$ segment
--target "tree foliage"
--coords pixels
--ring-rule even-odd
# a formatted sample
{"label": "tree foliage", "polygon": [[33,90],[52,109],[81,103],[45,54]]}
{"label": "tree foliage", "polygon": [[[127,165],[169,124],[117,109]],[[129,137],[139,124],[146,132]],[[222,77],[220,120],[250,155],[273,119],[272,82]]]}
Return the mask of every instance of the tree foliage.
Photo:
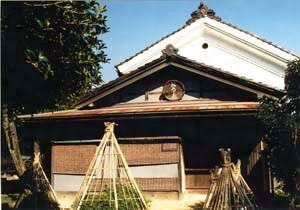
{"label": "tree foliage", "polygon": [[278,99],[264,98],[262,100],[262,104],[258,114],[258,117],[262,122],[265,127],[265,131],[267,138],[266,140],[269,147],[271,162],[272,170],[276,178],[284,183],[284,188],[286,192],[290,194],[294,201],[297,196],[300,196],[300,138],[300,66],[300,59],[298,59],[289,63],[285,73],[285,90],[283,96]]}
{"label": "tree foliage", "polygon": [[82,1],[53,1],[1,2],[1,9],[1,65],[2,125],[7,147],[17,171],[20,176],[26,171],[21,155],[18,138],[14,121],[16,114],[33,113],[42,111],[64,109],[69,107],[80,97],[90,91],[92,87],[98,85],[102,82],[100,70],[101,64],[108,61],[104,51],[105,45],[100,38],[102,34],[108,31],[106,24],[105,7],[100,5],[98,1],[88,0]]}
{"label": "tree foliage", "polygon": [[10,113],[32,113],[45,110],[51,110],[62,109],[68,107],[80,97],[86,93],[93,87],[101,83],[100,63],[108,61],[104,52],[105,45],[99,36],[107,31],[105,12],[106,8],[95,1],[89,1],[59,1],[39,2],[35,1],[21,2],[2,2],[1,13],[2,63],[1,62],[2,73],[2,104],[8,108]]}

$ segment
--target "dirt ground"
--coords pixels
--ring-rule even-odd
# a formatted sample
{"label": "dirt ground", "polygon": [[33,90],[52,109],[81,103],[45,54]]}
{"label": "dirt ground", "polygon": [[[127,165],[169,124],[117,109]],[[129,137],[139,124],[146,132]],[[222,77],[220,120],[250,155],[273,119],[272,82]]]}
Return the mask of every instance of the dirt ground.
{"label": "dirt ground", "polygon": [[152,202],[151,203],[150,210],[191,210],[202,209],[200,208],[205,200],[206,194],[203,194],[187,192],[179,199],[175,199],[159,198],[150,198]]}
{"label": "dirt ground", "polygon": [[[193,210],[200,209],[200,208],[204,201],[207,194],[191,192],[187,192],[179,198],[177,193],[145,193],[145,196],[147,200],[151,200],[150,205],[150,210]],[[58,192],[57,195],[60,202],[62,208],[67,209],[69,209],[73,202],[76,195],[76,193],[68,192]]]}

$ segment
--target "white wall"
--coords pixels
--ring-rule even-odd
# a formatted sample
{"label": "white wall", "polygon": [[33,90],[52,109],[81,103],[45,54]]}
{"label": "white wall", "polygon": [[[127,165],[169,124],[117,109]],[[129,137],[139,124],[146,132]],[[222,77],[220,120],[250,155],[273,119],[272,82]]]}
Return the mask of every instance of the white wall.
{"label": "white wall", "polygon": [[140,166],[131,166],[130,168],[132,173],[134,177],[143,178],[169,178],[178,177],[178,164],[166,164],[164,165],[158,165]]}
{"label": "white wall", "polygon": [[[261,82],[275,88],[283,89],[284,85],[284,70],[288,61],[296,58],[295,56],[280,49],[261,40],[255,36],[246,33],[210,18],[205,17],[198,20],[176,33],[161,41],[124,63],[117,67],[123,73],[127,73],[154,60],[162,55],[161,51],[170,43],[179,49],[179,54],[192,60],[219,68],[257,82]],[[207,49],[202,49],[202,44],[206,42],[209,45]]]}
{"label": "white wall", "polygon": [[[179,176],[178,165],[179,164],[173,164],[154,165],[140,166],[130,166],[131,171],[134,177],[141,178],[171,178],[175,177],[175,178]],[[84,177],[83,175],[63,174],[53,174],[53,182],[54,190],[57,191],[78,191],[82,182]],[[107,173],[104,177],[108,177]]]}
{"label": "white wall", "polygon": [[84,176],[82,175],[78,175],[60,174],[54,174],[53,177],[53,186],[55,191],[78,191],[83,180]]}

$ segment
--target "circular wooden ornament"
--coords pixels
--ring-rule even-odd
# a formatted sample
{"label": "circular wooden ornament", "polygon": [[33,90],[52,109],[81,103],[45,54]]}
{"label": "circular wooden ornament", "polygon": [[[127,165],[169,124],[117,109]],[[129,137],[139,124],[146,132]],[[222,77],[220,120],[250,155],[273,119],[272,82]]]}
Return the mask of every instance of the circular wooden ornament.
{"label": "circular wooden ornament", "polygon": [[185,91],[184,85],[179,81],[177,80],[169,80],[164,84],[163,91],[163,95],[166,100],[171,101],[177,101],[181,100],[184,95]]}

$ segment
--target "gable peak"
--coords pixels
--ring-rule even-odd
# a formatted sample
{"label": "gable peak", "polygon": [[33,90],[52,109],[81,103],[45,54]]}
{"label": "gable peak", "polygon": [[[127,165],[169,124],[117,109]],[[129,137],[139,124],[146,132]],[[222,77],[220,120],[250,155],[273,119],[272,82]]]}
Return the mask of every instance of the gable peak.
{"label": "gable peak", "polygon": [[217,16],[216,15],[213,9],[208,8],[205,4],[201,2],[198,8],[198,9],[193,12],[192,11],[191,18],[185,23],[189,24],[197,20],[198,19],[208,16],[209,17],[214,18],[218,20],[221,20],[221,18]]}

